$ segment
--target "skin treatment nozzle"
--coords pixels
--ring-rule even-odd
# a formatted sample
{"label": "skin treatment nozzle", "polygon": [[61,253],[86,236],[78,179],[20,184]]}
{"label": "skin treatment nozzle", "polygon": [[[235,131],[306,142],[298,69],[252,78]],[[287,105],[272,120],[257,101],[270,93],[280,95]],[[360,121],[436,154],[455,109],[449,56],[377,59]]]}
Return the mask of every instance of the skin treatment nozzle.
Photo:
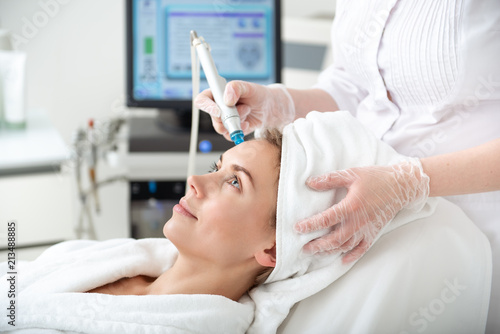
{"label": "skin treatment nozzle", "polygon": [[243,131],[239,130],[237,130],[230,134],[230,137],[233,142],[237,145],[243,142],[244,142],[244,136]]}

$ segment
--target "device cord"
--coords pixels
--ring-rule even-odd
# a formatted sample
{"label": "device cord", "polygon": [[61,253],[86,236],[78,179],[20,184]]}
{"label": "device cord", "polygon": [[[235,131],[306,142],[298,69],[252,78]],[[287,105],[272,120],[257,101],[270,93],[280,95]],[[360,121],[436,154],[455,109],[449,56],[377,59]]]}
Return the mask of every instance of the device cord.
{"label": "device cord", "polygon": [[[195,174],[196,159],[197,147],[199,124],[199,109],[195,105],[194,101],[199,92],[200,88],[200,62],[198,58],[194,43],[191,43],[191,58],[192,80],[192,118],[191,131],[188,164],[187,174],[187,178]],[[189,189],[186,178],[186,194]]]}

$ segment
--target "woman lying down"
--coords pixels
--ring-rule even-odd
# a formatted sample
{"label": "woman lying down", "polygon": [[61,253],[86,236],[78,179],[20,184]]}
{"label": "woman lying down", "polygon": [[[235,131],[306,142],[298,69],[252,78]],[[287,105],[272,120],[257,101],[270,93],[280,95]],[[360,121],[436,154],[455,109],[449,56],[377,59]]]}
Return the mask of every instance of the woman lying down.
{"label": "woman lying down", "polygon": [[[313,256],[301,250],[306,243],[328,232],[324,230],[306,235],[295,232],[293,226],[302,219],[322,211],[346,195],[342,191],[315,192],[304,186],[307,177],[332,171],[332,166],[342,169],[362,165],[394,163],[403,159],[389,147],[377,140],[346,112],[310,113],[307,118],[298,120],[284,129],[283,139],[274,131],[269,131],[260,139],[243,143],[225,152],[209,174],[189,177],[187,193],[173,209],[173,216],[164,226],[165,239],[115,239],[101,242],[91,241],[68,241],[51,247],[36,260],[18,266],[15,327],[0,321],[0,332],[29,328],[37,333],[62,331],[72,333],[246,333],[274,333],[294,304],[316,293],[344,274],[353,264],[343,264],[339,254]],[[379,234],[416,219],[433,214],[433,204],[430,200],[412,208],[409,214],[398,216]],[[3,292],[8,288],[8,277],[3,276],[0,282]],[[5,311],[9,306],[7,298],[2,298],[1,307]],[[1,275],[7,273],[7,265],[3,262]]]}

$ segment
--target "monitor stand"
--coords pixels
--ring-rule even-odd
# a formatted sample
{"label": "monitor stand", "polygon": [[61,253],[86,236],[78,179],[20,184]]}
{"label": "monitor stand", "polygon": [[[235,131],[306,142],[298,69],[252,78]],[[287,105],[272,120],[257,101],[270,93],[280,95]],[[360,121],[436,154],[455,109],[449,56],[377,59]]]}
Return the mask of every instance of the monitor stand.
{"label": "monitor stand", "polygon": [[[169,132],[191,132],[192,116],[192,110],[178,109],[176,110],[159,110],[159,114],[156,118],[156,123],[159,128],[164,131]],[[216,133],[212,125],[211,118],[206,112],[200,111],[199,124],[199,133]]]}

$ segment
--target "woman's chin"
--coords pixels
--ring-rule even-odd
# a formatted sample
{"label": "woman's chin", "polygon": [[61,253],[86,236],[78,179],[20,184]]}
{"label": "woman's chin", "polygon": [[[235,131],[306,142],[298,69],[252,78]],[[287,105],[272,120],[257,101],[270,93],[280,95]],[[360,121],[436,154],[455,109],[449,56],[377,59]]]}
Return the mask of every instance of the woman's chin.
{"label": "woman's chin", "polygon": [[175,240],[179,239],[180,240],[184,239],[190,234],[189,225],[186,225],[182,219],[176,219],[176,217],[172,217],[171,219],[166,222],[163,228],[163,235],[175,244]]}
{"label": "woman's chin", "polygon": [[163,231],[164,236],[168,239],[170,239],[169,236],[171,225],[172,224],[168,224],[171,222],[172,218],[169,220],[164,224]]}

